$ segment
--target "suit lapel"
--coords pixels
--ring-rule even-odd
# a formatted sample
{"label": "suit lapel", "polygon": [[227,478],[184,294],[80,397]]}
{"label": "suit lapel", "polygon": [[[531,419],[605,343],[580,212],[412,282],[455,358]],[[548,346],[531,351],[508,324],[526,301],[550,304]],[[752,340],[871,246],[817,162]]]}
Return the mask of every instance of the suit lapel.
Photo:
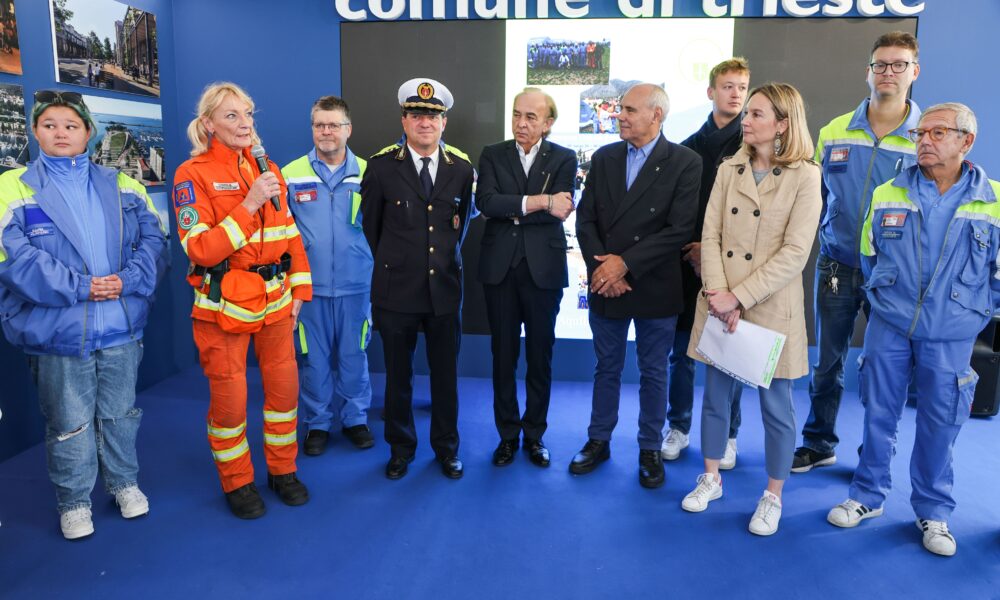
{"label": "suit lapel", "polygon": [[[612,226],[641,196],[644,192],[660,175],[669,154],[667,142],[661,133],[658,141],[640,170],[635,180],[618,205],[611,222]],[[623,160],[623,165],[627,166],[627,160]],[[625,169],[615,169],[624,173]],[[624,188],[624,180],[621,187]]]}
{"label": "suit lapel", "polygon": [[513,141],[506,152],[507,158],[510,164],[510,168],[518,187],[517,192],[524,193],[527,182],[519,154],[516,141]]}
{"label": "suit lapel", "polygon": [[407,182],[414,191],[422,200],[427,201],[417,172],[408,146],[406,146],[403,157],[400,160],[399,169],[403,180]]}
{"label": "suit lapel", "polygon": [[[613,207],[617,208],[623,201],[623,197],[626,192],[625,187],[626,175],[627,143],[619,141],[609,154],[608,158],[605,162],[614,167],[604,169],[606,174],[609,196],[609,200]],[[620,169],[617,165],[621,165]]]}
{"label": "suit lapel", "polygon": [[[437,170],[434,180],[434,184],[432,190],[432,194],[447,185],[453,175],[453,164],[446,159],[445,155],[445,151],[442,146],[439,151]],[[423,199],[429,201],[428,197]],[[451,201],[451,198],[446,199]]]}
{"label": "suit lapel", "polygon": [[548,170],[548,164],[551,152],[551,144],[543,139],[538,153],[529,171],[524,191],[539,190],[537,193],[546,194],[550,192],[549,188],[551,175]]}
{"label": "suit lapel", "polygon": [[771,178],[767,178],[758,186],[752,172],[752,165],[749,158],[744,166],[739,167],[738,175],[737,192],[747,197],[759,206],[760,204],[759,200],[760,194],[773,187],[774,183]]}

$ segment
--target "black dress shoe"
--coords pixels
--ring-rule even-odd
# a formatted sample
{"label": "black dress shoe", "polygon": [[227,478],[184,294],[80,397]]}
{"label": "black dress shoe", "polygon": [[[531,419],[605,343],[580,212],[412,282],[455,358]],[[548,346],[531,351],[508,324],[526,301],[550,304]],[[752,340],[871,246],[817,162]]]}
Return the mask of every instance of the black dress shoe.
{"label": "black dress shoe", "polygon": [[516,438],[508,440],[501,440],[493,454],[492,461],[493,465],[498,466],[505,466],[509,465],[513,462],[516,451],[519,445],[519,440]]}
{"label": "black dress shoe", "polygon": [[363,424],[350,427],[342,428],[343,435],[348,438],[355,447],[359,449],[367,449],[374,446],[375,441],[367,425]]}
{"label": "black dress shoe", "polygon": [[323,430],[314,429],[309,430],[303,444],[304,454],[311,456],[317,456],[323,454],[327,444],[329,436],[328,432]]}
{"label": "black dress shoe", "polygon": [[585,445],[580,452],[575,455],[569,467],[570,472],[574,474],[584,474],[589,473],[595,469],[600,463],[610,459],[610,447],[608,441],[590,439]]}
{"label": "black dress shoe", "polygon": [[232,513],[239,518],[244,519],[255,519],[264,515],[266,511],[265,505],[254,483],[249,483],[226,494],[226,499]]}
{"label": "black dress shoe", "polygon": [[408,470],[408,464],[413,461],[413,457],[396,456],[392,456],[388,462],[385,471],[386,477],[391,480],[396,480],[400,479],[406,475]]}
{"label": "black dress shoe", "polygon": [[661,456],[659,450],[640,450],[639,459],[639,480],[641,485],[646,488],[651,489],[659,488],[664,484],[665,478],[663,465]]}
{"label": "black dress shoe", "polygon": [[297,506],[302,505],[308,502],[309,498],[308,490],[304,484],[298,480],[295,472],[282,475],[274,475],[268,474],[268,487],[276,492],[279,497],[286,505],[293,506]]}
{"label": "black dress shoe", "polygon": [[550,464],[550,455],[548,449],[546,448],[541,440],[525,440],[524,447],[525,451],[529,454],[530,461],[534,464],[540,467],[548,467]]}
{"label": "black dress shoe", "polygon": [[460,479],[463,475],[463,465],[460,459],[456,456],[452,456],[441,460],[443,474],[450,479]]}

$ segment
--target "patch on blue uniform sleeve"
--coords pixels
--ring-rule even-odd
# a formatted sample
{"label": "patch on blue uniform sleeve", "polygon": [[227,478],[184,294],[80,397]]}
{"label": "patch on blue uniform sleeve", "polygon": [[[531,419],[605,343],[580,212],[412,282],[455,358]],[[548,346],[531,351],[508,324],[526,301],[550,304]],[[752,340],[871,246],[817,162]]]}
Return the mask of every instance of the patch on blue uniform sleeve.
{"label": "patch on blue uniform sleeve", "polygon": [[51,235],[55,233],[55,227],[49,216],[39,206],[27,206],[24,210],[25,227],[24,231],[26,236],[30,239],[35,237]]}
{"label": "patch on blue uniform sleeve", "polygon": [[174,199],[175,207],[179,207],[194,203],[195,201],[195,195],[192,181],[185,181],[176,185],[174,189]]}

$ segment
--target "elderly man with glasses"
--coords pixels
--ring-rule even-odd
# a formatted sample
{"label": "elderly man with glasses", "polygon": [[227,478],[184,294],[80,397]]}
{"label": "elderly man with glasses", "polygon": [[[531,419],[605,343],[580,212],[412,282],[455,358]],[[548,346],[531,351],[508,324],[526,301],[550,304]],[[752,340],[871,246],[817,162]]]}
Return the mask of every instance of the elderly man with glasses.
{"label": "elderly man with glasses", "polygon": [[917,146],[917,165],[905,169],[891,181],[878,187],[863,225],[861,252],[871,316],[866,332],[860,370],[861,394],[866,403],[863,449],[846,501],[830,510],[827,521],[839,527],[854,527],[864,519],[880,516],[891,485],[890,463],[895,451],[896,434],[911,375],[917,391],[916,432],[910,467],[912,489],[911,502],[927,551],[948,557],[956,552],[956,543],[946,524],[954,508],[952,450],[961,426],[969,417],[978,375],[969,367],[974,340],[1000,306],[1000,282],[997,264],[1000,247],[1000,183],[988,179],[982,168],[964,160],[976,138],[977,125],[973,112],[963,104],[949,103],[932,106],[922,115],[918,127],[908,132]]}
{"label": "elderly man with glasses", "polygon": [[871,93],[854,111],[836,118],[821,130],[817,143],[815,160],[821,164],[824,206],[819,229],[820,249],[816,262],[815,285],[815,325],[818,353],[810,384],[810,412],[802,431],[804,443],[795,451],[792,472],[800,473],[836,462],[835,449],[839,441],[835,428],[844,386],[844,363],[860,309],[869,310],[863,288],[864,281],[858,249],[861,225],[868,210],[874,189],[914,163],[914,146],[906,136],[907,129],[915,128],[921,112],[916,104],[907,98],[911,86],[920,74],[917,39],[909,33],[894,31],[881,36],[875,41],[865,77]]}
{"label": "elderly man with glasses", "polygon": [[[335,96],[323,96],[316,101],[310,111],[314,149],[283,168],[282,173],[288,184],[288,203],[304,240],[312,273],[314,300],[303,307],[297,329],[296,342],[301,385],[300,397],[308,432],[304,441],[304,453],[312,457],[324,453],[332,423],[339,421],[343,434],[357,449],[373,448],[374,439],[367,425],[367,414],[372,398],[366,351],[370,336],[371,310],[370,293],[373,258],[362,228],[360,187],[367,161],[353,155],[347,144],[352,132],[349,107],[345,101]],[[336,368],[330,362],[335,356]]]}

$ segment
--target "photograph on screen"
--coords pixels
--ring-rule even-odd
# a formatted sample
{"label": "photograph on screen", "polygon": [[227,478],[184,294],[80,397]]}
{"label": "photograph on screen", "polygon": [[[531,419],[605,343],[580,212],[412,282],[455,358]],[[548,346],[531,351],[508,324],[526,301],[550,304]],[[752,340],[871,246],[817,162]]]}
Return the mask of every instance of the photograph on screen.
{"label": "photograph on screen", "polygon": [[585,85],[607,83],[609,78],[610,50],[610,42],[605,39],[597,41],[580,39],[556,38],[546,36],[529,40],[527,47],[527,81],[529,85]]}
{"label": "photograph on screen", "polygon": [[0,172],[25,166],[29,160],[28,147],[28,138],[26,134],[26,128],[25,105],[22,86],[13,84],[0,84]]}
{"label": "photograph on screen", "polygon": [[61,83],[160,97],[156,21],[154,14],[110,0],[50,0],[54,54],[57,80]]}
{"label": "photograph on screen", "polygon": [[88,150],[91,160],[97,164],[117,169],[146,185],[162,185],[165,171],[163,126],[160,105],[92,96],[84,96],[84,100],[90,110],[96,126],[96,132],[89,142]]}
{"label": "photograph on screen", "polygon": [[[617,116],[621,97],[634,83],[645,82],[661,85],[668,93],[671,106],[662,131],[668,140],[679,143],[699,129],[712,109],[707,93],[709,72],[714,65],[733,56],[734,19],[657,19],[651,20],[591,19],[586,21],[514,20],[506,22],[505,105],[511,107],[515,95],[527,86],[539,87],[555,99],[559,116],[548,139],[576,151],[579,165],[574,196],[579,203],[593,154],[600,147],[620,140]],[[556,324],[557,338],[589,339],[591,335],[588,318],[586,268],[575,234],[575,216],[574,212],[564,223],[570,286],[563,298]],[[569,67],[559,69],[562,53],[555,64],[542,53],[547,44],[557,49],[567,48]],[[599,41],[603,48],[598,64],[597,52],[586,54],[591,40]],[[573,52],[581,42],[585,43],[583,61]],[[581,77],[596,71],[602,71],[600,81]],[[654,46],[648,40],[658,40]]]}
{"label": "photograph on screen", "polygon": [[9,73],[19,75],[23,74],[19,45],[17,22],[13,0],[0,0],[0,72]]}

